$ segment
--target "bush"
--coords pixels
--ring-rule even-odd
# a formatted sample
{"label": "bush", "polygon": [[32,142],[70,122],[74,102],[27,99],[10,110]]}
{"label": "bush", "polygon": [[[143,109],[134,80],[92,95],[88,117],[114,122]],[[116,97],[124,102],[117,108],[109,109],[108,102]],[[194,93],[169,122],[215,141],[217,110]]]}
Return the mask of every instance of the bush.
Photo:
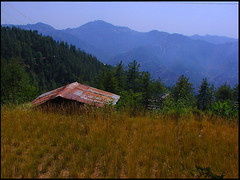
{"label": "bush", "polygon": [[238,115],[238,108],[236,104],[234,103],[229,102],[231,101],[226,101],[220,102],[222,101],[218,101],[214,103],[211,107],[211,112],[216,115],[223,117],[231,117],[236,118]]}
{"label": "bush", "polygon": [[169,98],[164,101],[164,105],[162,110],[163,114],[168,115],[174,116],[174,117],[178,119],[180,116],[185,115],[190,111],[191,111],[191,107],[186,105],[186,104],[183,99],[179,99],[176,103],[172,98]]}
{"label": "bush", "polygon": [[122,110],[126,110],[130,113],[131,117],[132,115],[135,116],[142,108],[143,110],[142,97],[142,93],[134,93],[131,89],[130,92],[124,91],[123,90],[120,94],[121,99],[117,102],[116,107],[117,109]]}

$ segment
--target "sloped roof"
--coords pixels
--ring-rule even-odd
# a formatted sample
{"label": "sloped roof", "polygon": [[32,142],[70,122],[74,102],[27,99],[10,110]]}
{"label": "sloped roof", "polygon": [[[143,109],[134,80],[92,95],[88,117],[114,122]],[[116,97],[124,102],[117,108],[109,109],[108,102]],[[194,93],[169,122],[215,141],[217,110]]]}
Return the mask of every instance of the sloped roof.
{"label": "sloped roof", "polygon": [[93,104],[96,106],[100,107],[109,102],[112,102],[114,106],[118,100],[119,100],[120,96],[112,93],[101,90],[85,85],[76,82],[69,84],[43,94],[36,98],[32,103],[34,105],[39,105],[45,102],[55,98],[60,97],[71,100],[76,100],[76,101],[88,104]]}

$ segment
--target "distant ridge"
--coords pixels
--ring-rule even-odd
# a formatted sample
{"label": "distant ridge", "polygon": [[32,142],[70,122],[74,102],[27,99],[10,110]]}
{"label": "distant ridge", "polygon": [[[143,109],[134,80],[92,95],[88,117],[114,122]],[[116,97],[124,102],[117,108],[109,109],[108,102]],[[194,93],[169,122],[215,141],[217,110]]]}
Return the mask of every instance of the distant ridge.
{"label": "distant ridge", "polygon": [[199,35],[194,35],[189,37],[193,39],[208,41],[207,42],[215,44],[221,44],[233,42],[238,42],[238,39],[226,37],[222,36],[210,35],[201,36]]}

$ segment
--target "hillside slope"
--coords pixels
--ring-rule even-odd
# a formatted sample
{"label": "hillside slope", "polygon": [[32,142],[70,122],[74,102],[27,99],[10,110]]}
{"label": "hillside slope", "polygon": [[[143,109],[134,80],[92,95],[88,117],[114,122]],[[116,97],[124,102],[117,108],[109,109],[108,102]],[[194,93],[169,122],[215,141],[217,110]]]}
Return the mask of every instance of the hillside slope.
{"label": "hillside slope", "polygon": [[16,28],[1,27],[1,56],[7,63],[11,63],[12,59],[16,59],[26,71],[31,79],[31,82],[38,85],[41,91],[45,91],[54,89],[61,86],[77,81],[82,82],[89,84],[94,83],[95,78],[99,70],[104,67],[104,64],[99,61],[94,57],[78,49],[74,46],[67,43],[62,42],[56,42],[52,37],[48,36],[47,37],[40,35],[35,31],[29,31]]}

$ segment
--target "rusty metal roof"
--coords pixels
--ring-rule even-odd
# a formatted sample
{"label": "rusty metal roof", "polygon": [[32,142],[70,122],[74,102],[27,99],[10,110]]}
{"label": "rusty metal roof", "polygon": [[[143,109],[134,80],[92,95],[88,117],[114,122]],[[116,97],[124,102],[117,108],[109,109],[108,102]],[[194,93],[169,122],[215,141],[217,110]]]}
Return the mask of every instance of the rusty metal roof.
{"label": "rusty metal roof", "polygon": [[120,96],[112,93],[101,90],[85,85],[75,82],[73,83],[69,84],[43,94],[36,98],[32,103],[34,105],[39,105],[45,102],[55,98],[60,97],[67,99],[74,100],[84,103],[89,104],[93,104],[96,106],[100,107],[109,102],[113,102],[112,103],[114,106],[118,100],[119,100]]}

